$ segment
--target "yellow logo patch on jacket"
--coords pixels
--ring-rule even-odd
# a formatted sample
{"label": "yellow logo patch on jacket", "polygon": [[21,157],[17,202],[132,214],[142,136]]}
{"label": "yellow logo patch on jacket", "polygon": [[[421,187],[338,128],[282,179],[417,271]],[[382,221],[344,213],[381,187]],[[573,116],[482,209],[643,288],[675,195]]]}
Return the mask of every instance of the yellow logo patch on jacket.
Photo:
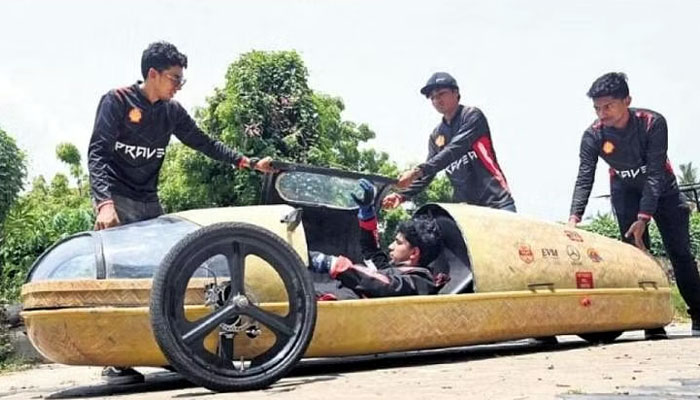
{"label": "yellow logo patch on jacket", "polygon": [[140,123],[140,122],[142,118],[142,113],[140,109],[136,108],[132,108],[129,112],[128,115],[130,122],[135,123]]}
{"label": "yellow logo patch on jacket", "polygon": [[443,147],[445,144],[445,136],[443,135],[438,135],[435,139],[435,141],[434,142],[437,147]]}

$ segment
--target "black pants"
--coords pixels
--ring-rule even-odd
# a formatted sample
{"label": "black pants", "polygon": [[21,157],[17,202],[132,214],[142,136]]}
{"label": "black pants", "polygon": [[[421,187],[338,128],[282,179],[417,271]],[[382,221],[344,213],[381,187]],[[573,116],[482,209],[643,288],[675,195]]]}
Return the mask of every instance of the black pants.
{"label": "black pants", "polygon": [[[700,277],[695,260],[690,250],[689,219],[690,208],[681,192],[660,197],[658,203],[657,210],[653,217],[659,230],[665,249],[673,268],[679,291],[689,308],[688,312],[694,320],[700,319]],[[623,241],[634,245],[634,237],[626,238],[624,236],[632,223],[636,221],[642,193],[632,190],[619,189],[613,186],[611,192],[612,205],[615,212]],[[650,245],[648,229],[644,232],[644,242],[648,249]]]}
{"label": "black pants", "polygon": [[154,218],[158,217],[164,213],[162,207],[158,201],[144,202],[117,195],[113,195],[112,198],[121,225],[128,224]]}

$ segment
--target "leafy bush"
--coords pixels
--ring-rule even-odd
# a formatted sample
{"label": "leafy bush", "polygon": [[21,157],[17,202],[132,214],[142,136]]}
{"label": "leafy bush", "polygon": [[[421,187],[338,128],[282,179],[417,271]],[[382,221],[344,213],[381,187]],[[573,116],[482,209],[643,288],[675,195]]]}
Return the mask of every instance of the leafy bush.
{"label": "leafy bush", "polygon": [[[55,242],[74,233],[93,229],[94,215],[90,201],[86,194],[82,196],[76,188],[68,188],[66,176],[57,174],[48,187],[42,177],[34,181],[32,190],[18,200],[10,210],[4,223],[0,251],[0,262],[3,266],[0,276],[0,301],[11,302],[19,300],[19,291],[34,260]],[[84,187],[82,193],[88,192]]]}
{"label": "leafy bush", "polygon": [[23,187],[23,180],[26,175],[25,157],[23,152],[20,151],[16,145],[15,140],[0,129],[0,226],[2,226],[3,221],[16,197]]}
{"label": "leafy bush", "polygon": [[11,355],[12,351],[8,326],[6,321],[6,317],[1,303],[0,305],[0,369],[2,369],[2,366]]}

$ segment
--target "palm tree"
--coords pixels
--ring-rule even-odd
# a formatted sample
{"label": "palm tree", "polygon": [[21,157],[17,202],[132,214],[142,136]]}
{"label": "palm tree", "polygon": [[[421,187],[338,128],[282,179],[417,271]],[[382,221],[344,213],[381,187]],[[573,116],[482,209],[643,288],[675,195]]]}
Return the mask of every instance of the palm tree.
{"label": "palm tree", "polygon": [[680,164],[679,167],[681,171],[681,175],[678,175],[679,184],[684,185],[690,185],[700,183],[698,179],[697,168],[692,167],[692,162],[685,164]]}

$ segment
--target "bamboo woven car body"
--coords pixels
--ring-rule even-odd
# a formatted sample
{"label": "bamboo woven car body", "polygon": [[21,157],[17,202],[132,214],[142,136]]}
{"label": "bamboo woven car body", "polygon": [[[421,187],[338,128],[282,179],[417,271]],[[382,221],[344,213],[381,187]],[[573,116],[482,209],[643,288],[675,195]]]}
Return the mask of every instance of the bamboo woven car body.
{"label": "bamboo woven car body", "polygon": [[[651,328],[666,325],[672,318],[668,282],[664,273],[652,258],[631,246],[594,234],[505,212],[465,205],[445,204],[439,206],[453,217],[468,243],[474,277],[474,293],[357,300],[319,303],[317,323],[306,357],[339,356],[447,347],[529,337]],[[159,366],[168,363],[153,338],[148,311],[151,279],[125,279],[97,280],[32,281],[23,287],[24,317],[30,339],[41,352],[52,360],[65,364]],[[277,234],[306,259],[307,245],[303,223],[290,233],[279,218],[294,209],[285,205],[276,205],[187,211],[174,216],[202,226],[223,221],[252,222]],[[281,282],[277,282],[260,259],[247,281],[262,307],[284,309],[284,297],[279,296]],[[187,302],[192,317],[205,314],[202,285],[190,284]],[[238,347],[254,353],[267,346],[265,334],[253,340],[241,335]]]}

